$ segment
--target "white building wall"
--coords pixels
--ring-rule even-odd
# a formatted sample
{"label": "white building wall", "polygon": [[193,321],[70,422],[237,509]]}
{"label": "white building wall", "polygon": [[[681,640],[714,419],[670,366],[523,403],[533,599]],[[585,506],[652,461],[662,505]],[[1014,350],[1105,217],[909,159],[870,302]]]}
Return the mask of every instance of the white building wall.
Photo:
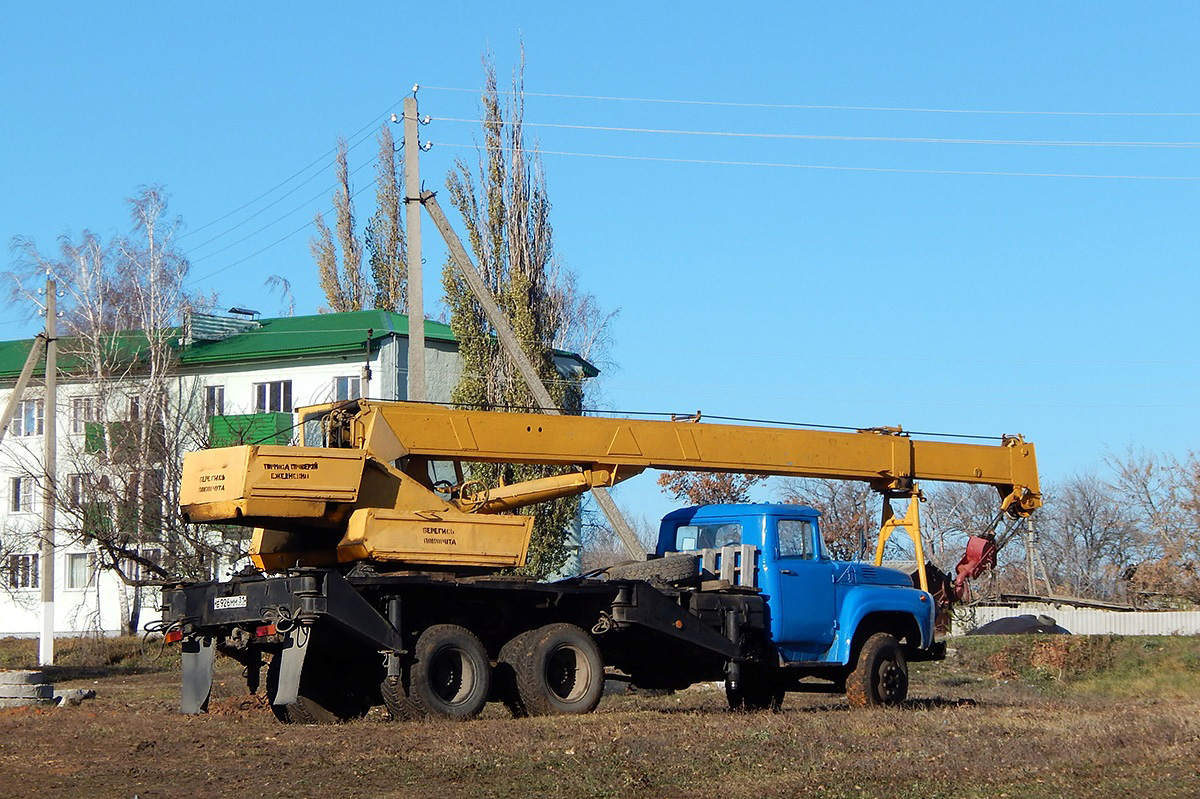
{"label": "white building wall", "polygon": [[[198,420],[202,415],[206,386],[224,386],[224,414],[229,415],[255,413],[255,385],[290,379],[293,407],[334,401],[337,377],[361,377],[364,357],[336,356],[319,359],[296,359],[285,363],[208,366],[200,373],[179,375],[174,390],[176,402],[188,404]],[[127,606],[133,592],[110,570],[97,569],[86,588],[67,588],[67,555],[93,551],[63,528],[66,520],[60,518],[56,534],[55,583],[55,628],[61,636],[120,631],[122,624],[122,592]],[[38,475],[43,471],[45,435],[19,436],[8,434],[0,445],[0,550],[6,556],[39,554],[42,505],[40,479],[29,512],[12,511],[12,478]],[[41,587],[11,588],[5,571],[0,578],[0,635],[34,636],[41,630]],[[72,432],[72,398],[97,395],[93,385],[60,378],[56,422],[60,484],[65,482],[67,474],[79,469],[77,455],[84,449],[84,434]],[[389,370],[386,350],[403,351],[408,340],[394,337],[372,355],[371,397],[390,398],[379,389],[389,384],[392,392],[408,378],[392,356]],[[141,623],[158,618],[158,590],[152,587],[141,587]],[[442,375],[446,372],[445,358],[454,359],[452,344],[432,357]],[[24,399],[45,398],[42,387],[27,388]],[[0,389],[0,408],[8,402],[12,388]],[[112,408],[111,419],[119,419],[124,411]],[[123,399],[120,392],[108,392]]]}
{"label": "white building wall", "polygon": [[[333,402],[337,377],[361,377],[365,353],[317,358],[296,358],[281,362],[212,364],[179,376],[174,389],[176,402],[187,407],[197,420],[203,417],[205,389],[211,385],[224,387],[224,415],[254,414],[256,384],[288,380],[292,381],[292,407]],[[89,551],[88,547],[61,528],[57,533],[55,568],[55,627],[59,635],[77,635],[100,631],[113,634],[121,629],[122,594],[127,607],[133,592],[111,570],[98,570],[86,588],[67,589],[67,554]],[[12,511],[12,478],[41,474],[45,436],[18,437],[8,434],[0,445],[0,552],[6,554],[38,554],[41,522],[41,489],[39,484],[31,512]],[[391,335],[372,353],[369,397],[381,399],[407,399],[408,339]],[[67,474],[79,469],[77,456],[84,448],[84,434],[72,432],[72,398],[97,395],[93,385],[60,377],[57,420],[60,484],[65,482]],[[0,573],[0,635],[36,635],[41,628],[40,588],[8,588],[8,573]],[[426,366],[429,400],[447,402],[462,372],[454,343],[426,339]],[[151,586],[141,589],[141,623],[158,618],[158,591]],[[26,399],[44,397],[40,386],[26,389]],[[0,408],[7,403],[13,389],[0,389]],[[111,409],[110,419],[122,418],[123,410]],[[109,391],[120,400],[125,395]]]}

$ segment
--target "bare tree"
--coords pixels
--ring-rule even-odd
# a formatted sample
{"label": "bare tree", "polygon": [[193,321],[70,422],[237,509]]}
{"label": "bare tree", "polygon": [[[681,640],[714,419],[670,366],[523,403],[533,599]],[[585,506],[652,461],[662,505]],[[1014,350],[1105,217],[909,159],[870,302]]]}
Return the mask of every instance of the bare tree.
{"label": "bare tree", "polygon": [[[172,244],[180,222],[167,216],[167,198],[161,189],[149,186],[130,199],[131,233],[105,244],[86,230],[77,242],[61,237],[58,258],[44,257],[30,239],[14,241],[20,260],[11,276],[19,294],[32,286],[39,274],[51,273],[63,293],[64,320],[60,346],[63,377],[60,401],[67,420],[54,493],[62,529],[75,540],[96,549],[99,567],[111,571],[123,581],[122,615],[129,630],[136,629],[142,600],[142,586],[153,580],[174,577],[211,578],[215,559],[235,556],[228,541],[214,540],[210,532],[184,523],[176,511],[182,453],[204,439],[203,418],[194,385],[178,373],[178,345],[184,315],[198,301],[184,287],[190,264]],[[41,454],[10,446],[31,480],[43,473]]]}
{"label": "bare tree", "polygon": [[[603,515],[593,510],[584,512],[582,520],[581,539],[582,548],[581,569],[584,573],[616,564],[628,561],[629,555],[623,544]],[[633,519],[631,523],[637,537],[646,551],[653,551],[657,548],[658,527],[645,517]],[[631,518],[627,513],[625,518]]]}
{"label": "bare tree", "polygon": [[880,525],[880,499],[867,483],[853,481],[797,478],[782,481],[781,498],[784,502],[811,506],[821,512],[820,526],[825,546],[833,558],[846,560],[862,556],[861,550],[865,542],[873,541]]}
{"label": "bare tree", "polygon": [[1127,559],[1135,552],[1138,530],[1133,514],[1092,471],[1074,475],[1062,483],[1047,489],[1048,501],[1039,518],[1043,551],[1052,555],[1044,561],[1057,590],[1069,595],[1102,599],[1115,598],[1120,576],[1130,564]]}
{"label": "bare tree", "polygon": [[662,489],[676,500],[685,501],[693,505],[749,502],[751,490],[754,486],[768,479],[766,476],[748,474],[719,472],[719,473],[676,471],[667,471],[659,475],[657,482]]}
{"label": "bare tree", "polygon": [[1144,595],[1169,600],[1174,597],[1200,602],[1200,577],[1196,574],[1200,560],[1200,543],[1193,531],[1198,495],[1197,462],[1194,455],[1183,462],[1169,456],[1130,449],[1123,457],[1111,456],[1107,460],[1115,476],[1108,488],[1132,517],[1137,529],[1136,537],[1127,548],[1125,561],[1130,564],[1126,572],[1134,591]]}

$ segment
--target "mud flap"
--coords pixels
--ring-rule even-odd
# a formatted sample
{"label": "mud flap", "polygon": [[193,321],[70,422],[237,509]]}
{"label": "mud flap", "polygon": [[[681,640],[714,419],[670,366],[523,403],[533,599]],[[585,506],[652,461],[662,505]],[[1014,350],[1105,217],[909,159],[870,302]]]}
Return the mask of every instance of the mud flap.
{"label": "mud flap", "polygon": [[286,647],[279,653],[280,663],[275,693],[271,701],[273,705],[289,705],[297,702],[303,664],[312,632],[311,628],[297,627],[293,632]]}
{"label": "mud flap", "polygon": [[185,640],[182,644],[182,663],[181,712],[185,714],[197,714],[207,712],[211,692],[215,655],[215,640],[209,636]]}

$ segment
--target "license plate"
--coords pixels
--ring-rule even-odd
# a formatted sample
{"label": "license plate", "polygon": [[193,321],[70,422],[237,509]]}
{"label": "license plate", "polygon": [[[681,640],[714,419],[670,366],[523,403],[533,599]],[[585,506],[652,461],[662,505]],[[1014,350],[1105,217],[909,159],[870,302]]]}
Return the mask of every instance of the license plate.
{"label": "license plate", "polygon": [[217,610],[243,608],[247,607],[247,598],[244,594],[224,597],[214,597],[213,602],[213,609]]}

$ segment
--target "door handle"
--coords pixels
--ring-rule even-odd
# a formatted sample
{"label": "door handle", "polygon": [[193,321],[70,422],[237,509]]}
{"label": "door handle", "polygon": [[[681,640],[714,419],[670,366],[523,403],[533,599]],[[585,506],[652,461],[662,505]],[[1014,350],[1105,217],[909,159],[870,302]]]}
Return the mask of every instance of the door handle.
{"label": "door handle", "polygon": [[796,572],[792,570],[788,569],[783,569],[780,573],[787,576],[798,576]]}

